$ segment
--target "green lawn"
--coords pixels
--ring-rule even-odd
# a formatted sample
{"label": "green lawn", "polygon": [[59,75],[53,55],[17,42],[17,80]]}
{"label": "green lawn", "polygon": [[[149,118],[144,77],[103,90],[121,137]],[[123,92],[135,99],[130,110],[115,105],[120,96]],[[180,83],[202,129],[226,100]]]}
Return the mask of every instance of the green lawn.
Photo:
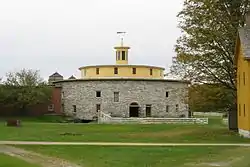
{"label": "green lawn", "polygon": [[16,158],[3,154],[0,153],[0,167],[39,167],[39,166],[34,164],[30,164],[24,161],[17,158]]}
{"label": "green lawn", "polygon": [[248,158],[250,153],[250,148],[234,147],[120,147],[98,146],[20,146],[24,148],[52,156],[57,157],[63,158],[86,167],[138,167],[192,167],[210,167],[213,165],[220,165],[224,167],[250,167],[250,159]]}
{"label": "green lawn", "polygon": [[[226,126],[221,123],[221,119],[214,118],[209,120],[209,125],[176,125],[172,124],[146,125],[135,124],[117,125],[93,124],[67,124],[45,123],[41,123],[26,121],[23,122],[23,126],[18,128],[12,127],[6,127],[3,123],[0,127],[0,140],[48,141],[80,141],[113,142],[163,142],[216,143],[250,143],[250,140],[239,137],[237,133],[229,132]],[[127,146],[122,147],[108,146],[23,146],[18,147],[41,153],[45,155],[62,158],[68,160],[86,167],[135,167],[139,166],[146,167],[196,167],[209,167],[213,166],[234,167],[250,167],[250,159],[245,155],[250,155],[250,148],[238,147],[196,147],[192,146],[188,147],[131,147]],[[74,136],[68,135],[60,135],[64,133],[70,133],[83,134]]]}
{"label": "green lawn", "polygon": [[[227,127],[222,124],[220,119],[211,119],[209,125],[179,125],[169,124],[148,125],[136,124],[116,125],[94,124],[67,124],[45,123],[39,123],[24,121],[23,126],[18,128],[14,127],[6,127],[4,123],[0,126],[0,140],[12,140],[35,141],[81,141],[104,142],[197,142],[202,143],[206,142],[215,143],[225,143],[223,142],[231,143],[246,142],[250,143],[250,140],[239,137],[237,133],[232,132],[228,131]],[[65,133],[76,133],[76,136],[70,135],[61,135]]]}
{"label": "green lawn", "polygon": [[9,119],[16,119],[26,122],[34,122],[43,123],[41,122],[46,123],[56,123],[63,122],[68,118],[58,115],[43,115],[41,116],[35,116],[31,117],[33,116],[27,117],[0,117],[0,122],[4,122]]}

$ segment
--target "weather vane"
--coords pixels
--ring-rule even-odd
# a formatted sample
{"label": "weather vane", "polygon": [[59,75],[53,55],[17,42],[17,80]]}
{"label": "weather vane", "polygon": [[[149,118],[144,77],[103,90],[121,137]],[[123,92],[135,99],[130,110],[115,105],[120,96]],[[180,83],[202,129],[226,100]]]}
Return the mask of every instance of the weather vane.
{"label": "weather vane", "polygon": [[125,36],[126,32],[117,32],[118,35],[120,35],[121,41],[121,46],[123,46],[124,34]]}

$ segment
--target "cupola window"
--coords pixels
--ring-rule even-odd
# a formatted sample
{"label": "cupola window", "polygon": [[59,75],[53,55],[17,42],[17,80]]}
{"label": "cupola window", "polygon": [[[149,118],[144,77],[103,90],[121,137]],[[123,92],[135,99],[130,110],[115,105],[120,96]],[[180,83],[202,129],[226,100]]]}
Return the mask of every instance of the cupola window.
{"label": "cupola window", "polygon": [[126,52],[124,51],[122,51],[122,60],[126,60]]}
{"label": "cupola window", "polygon": [[120,60],[120,53],[121,52],[117,51],[117,60]]}

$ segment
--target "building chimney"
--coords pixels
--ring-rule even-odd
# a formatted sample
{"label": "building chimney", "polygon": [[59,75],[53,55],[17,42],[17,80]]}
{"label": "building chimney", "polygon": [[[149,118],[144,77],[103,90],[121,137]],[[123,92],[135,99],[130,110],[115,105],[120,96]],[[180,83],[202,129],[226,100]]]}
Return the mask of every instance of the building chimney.
{"label": "building chimney", "polygon": [[247,13],[246,11],[245,18],[245,26],[249,28],[250,28],[250,11],[248,11]]}

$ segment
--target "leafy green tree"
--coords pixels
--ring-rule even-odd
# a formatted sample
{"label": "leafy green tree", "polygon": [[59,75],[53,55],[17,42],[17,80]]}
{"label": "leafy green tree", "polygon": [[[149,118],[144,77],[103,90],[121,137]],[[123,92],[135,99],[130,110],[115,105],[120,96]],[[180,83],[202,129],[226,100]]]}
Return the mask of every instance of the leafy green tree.
{"label": "leafy green tree", "polygon": [[37,71],[22,69],[21,71],[15,72],[11,72],[7,73],[6,78],[7,78],[5,82],[4,89],[8,91],[8,95],[5,96],[5,104],[10,104],[15,107],[21,109],[23,113],[24,112],[26,111],[27,107],[37,104],[49,101],[51,96],[51,88],[44,82],[39,73],[39,71]]}
{"label": "leafy green tree", "polygon": [[5,91],[3,90],[5,90],[3,85],[2,82],[2,78],[0,78],[0,105],[2,105],[5,97]]}
{"label": "leafy green tree", "polygon": [[183,10],[177,15],[180,19],[179,26],[183,33],[181,37],[177,41],[175,48],[177,55],[173,60],[173,64],[171,68],[171,73],[183,78],[191,81],[194,83],[207,83],[220,85],[223,88],[227,88],[232,98],[229,102],[231,115],[230,125],[230,129],[237,129],[236,124],[237,117],[236,112],[236,89],[235,78],[236,72],[234,64],[234,56],[237,31],[239,27],[244,25],[244,16],[247,12],[249,8],[250,2],[249,0],[185,0]]}
{"label": "leafy green tree", "polygon": [[38,86],[45,85],[45,82],[40,75],[38,70],[24,69],[21,70],[17,72],[9,72],[6,74],[6,78],[5,85],[14,86],[27,86],[31,87],[34,86]]}
{"label": "leafy green tree", "polygon": [[235,82],[234,55],[237,32],[238,28],[244,24],[244,16],[249,6],[250,2],[249,0],[185,0],[183,10],[177,15],[180,19],[179,26],[183,32],[182,36],[177,41],[175,48],[177,55],[173,61],[173,65],[171,69],[172,73],[194,82],[203,83],[217,83],[236,91]]}
{"label": "leafy green tree", "polygon": [[232,94],[231,94],[229,89],[221,86],[220,85],[210,84],[193,84],[189,89],[189,106],[191,111],[194,112],[225,112],[225,110],[229,110],[232,97],[231,98]]}

